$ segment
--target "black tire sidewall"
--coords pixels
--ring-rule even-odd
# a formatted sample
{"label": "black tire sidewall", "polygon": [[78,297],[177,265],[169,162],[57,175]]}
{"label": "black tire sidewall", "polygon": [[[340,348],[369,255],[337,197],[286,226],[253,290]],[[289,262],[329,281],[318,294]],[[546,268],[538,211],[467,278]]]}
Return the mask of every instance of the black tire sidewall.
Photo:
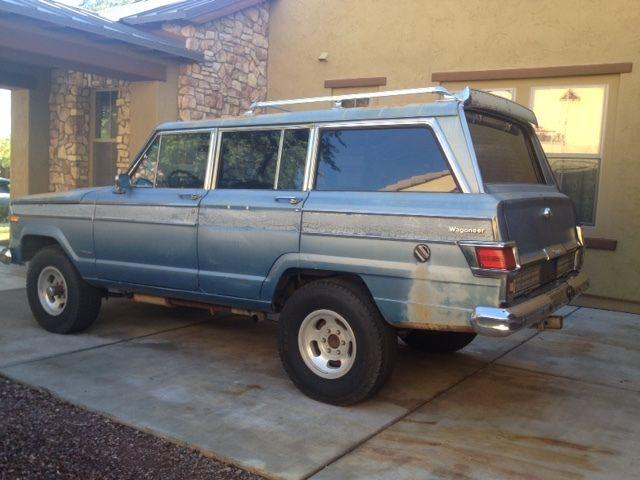
{"label": "black tire sidewall", "polygon": [[[27,296],[32,311],[37,321],[45,330],[55,333],[69,333],[79,329],[78,321],[81,299],[81,285],[82,279],[73,265],[59,247],[48,247],[37,252],[29,264],[27,274]],[[63,275],[67,288],[67,301],[64,309],[60,315],[54,316],[47,313],[40,302],[37,285],[39,276],[43,269],[50,266],[56,268]]]}
{"label": "black tire sidewall", "polygon": [[[310,397],[330,403],[343,404],[352,404],[374,393],[378,377],[383,369],[385,351],[384,336],[388,333],[382,319],[357,293],[341,285],[323,282],[322,288],[313,288],[310,284],[295,292],[285,306],[280,316],[279,333],[280,352],[284,366],[297,387]],[[350,370],[342,377],[330,379],[319,376],[306,365],[299,350],[298,336],[303,320],[315,310],[331,310],[339,314],[346,320],[353,332],[356,344],[356,357]]]}

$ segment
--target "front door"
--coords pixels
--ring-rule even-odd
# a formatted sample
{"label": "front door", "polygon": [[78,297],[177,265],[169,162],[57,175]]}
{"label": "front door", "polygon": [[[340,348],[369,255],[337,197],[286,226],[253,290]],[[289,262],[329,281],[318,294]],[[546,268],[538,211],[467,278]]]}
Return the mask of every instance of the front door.
{"label": "front door", "polygon": [[224,130],[219,133],[219,139],[216,186],[202,202],[200,208],[198,243],[200,271],[198,284],[204,292],[223,297],[257,299],[262,285],[275,262],[282,256],[299,253],[301,210],[308,193],[302,189],[310,134],[309,128],[283,129],[275,128],[268,130]]}
{"label": "front door", "polygon": [[95,214],[94,230],[96,263],[99,278],[110,281],[189,291],[197,289],[197,227],[199,203],[206,194],[205,182],[212,132],[173,132],[159,134],[150,144],[131,172],[132,187],[120,194],[107,189],[98,196]]}

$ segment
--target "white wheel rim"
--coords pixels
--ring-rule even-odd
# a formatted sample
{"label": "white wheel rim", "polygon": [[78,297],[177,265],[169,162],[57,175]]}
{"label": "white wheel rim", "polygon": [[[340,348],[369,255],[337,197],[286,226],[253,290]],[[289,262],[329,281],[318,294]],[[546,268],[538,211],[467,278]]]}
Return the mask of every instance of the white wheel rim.
{"label": "white wheel rim", "polygon": [[37,284],[38,296],[40,302],[44,310],[51,316],[58,316],[64,311],[67,301],[67,285],[64,277],[58,269],[49,265],[43,269],[40,273]]}
{"label": "white wheel rim", "polygon": [[356,343],[355,336],[348,322],[339,314],[330,310],[316,310],[308,315],[303,321],[298,332],[298,345],[301,356],[307,367],[317,375],[324,378],[333,379],[342,377],[352,368],[356,355]]}

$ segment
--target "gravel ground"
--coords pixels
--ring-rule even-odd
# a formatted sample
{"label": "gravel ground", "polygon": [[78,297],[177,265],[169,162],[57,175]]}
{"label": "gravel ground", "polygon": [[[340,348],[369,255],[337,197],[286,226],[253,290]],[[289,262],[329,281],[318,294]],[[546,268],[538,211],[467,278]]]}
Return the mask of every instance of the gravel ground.
{"label": "gravel ground", "polygon": [[180,446],[61,401],[49,394],[0,377],[0,479],[152,479],[230,479],[253,480],[262,478],[238,468],[204,456],[192,449]]}

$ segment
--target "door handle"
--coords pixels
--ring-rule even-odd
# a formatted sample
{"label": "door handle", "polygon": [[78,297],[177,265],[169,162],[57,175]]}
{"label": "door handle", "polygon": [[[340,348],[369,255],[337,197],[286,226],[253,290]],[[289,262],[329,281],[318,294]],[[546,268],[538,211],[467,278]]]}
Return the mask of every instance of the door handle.
{"label": "door handle", "polygon": [[287,202],[291,204],[292,205],[296,205],[302,202],[302,198],[293,196],[277,196],[279,197],[275,197],[275,201],[278,202]]}
{"label": "door handle", "polygon": [[201,195],[197,194],[179,194],[179,197],[182,199],[190,200],[195,201],[199,200],[201,197]]}

